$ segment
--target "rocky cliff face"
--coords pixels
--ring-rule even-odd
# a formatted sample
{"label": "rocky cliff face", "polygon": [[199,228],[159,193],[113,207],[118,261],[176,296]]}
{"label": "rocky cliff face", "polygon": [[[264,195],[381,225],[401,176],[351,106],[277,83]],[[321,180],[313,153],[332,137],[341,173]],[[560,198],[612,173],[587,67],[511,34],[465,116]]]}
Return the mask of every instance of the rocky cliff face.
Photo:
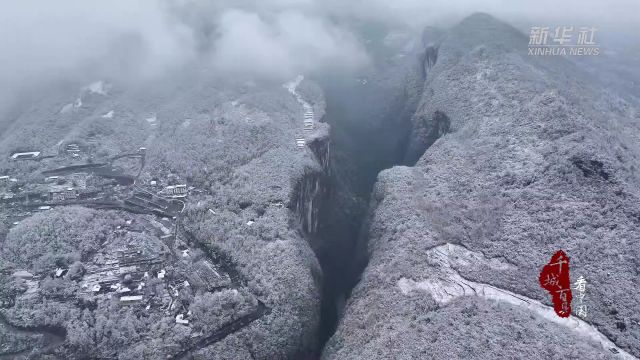
{"label": "rocky cliff face", "polygon": [[[475,14],[448,31],[426,28],[420,40],[405,32],[367,40],[376,55],[372,68],[354,78],[325,79],[326,100],[319,86],[300,77],[286,84],[245,83],[216,77],[197,66],[136,84],[103,81],[71,82],[44,88],[14,111],[0,132],[0,357],[59,359],[310,359],[339,324],[322,355],[324,359],[523,358],[640,358],[639,280],[640,176],[636,167],[640,153],[640,116],[633,96],[623,99],[565,58],[527,56],[528,38],[513,28],[484,14]],[[546,292],[538,286],[538,272],[555,251],[562,249],[571,257],[571,278],[586,277],[588,316],[556,317]]]}
{"label": "rocky cliff face", "polygon": [[[640,156],[640,116],[635,107],[610,92],[603,92],[595,82],[566,58],[527,56],[527,36],[488,15],[476,14],[464,20],[441,37],[428,41],[423,63],[425,80],[420,103],[412,119],[413,126],[405,161],[414,167],[395,167],[379,174],[371,201],[366,238],[370,262],[347,304],[345,315],[323,354],[324,359],[513,358],[632,358],[640,356],[640,297],[635,289],[638,285],[639,177],[635,164]],[[589,283],[585,302],[589,310],[584,322],[574,315],[565,321],[553,314],[546,292],[538,286],[538,273],[552,254],[561,248],[570,256],[572,281],[583,275]]]}
{"label": "rocky cliff face", "polygon": [[[321,213],[326,211],[330,186],[329,182],[330,170],[330,142],[328,132],[324,129],[319,129],[316,135],[308,140],[307,145],[312,158],[316,160],[316,166],[309,168],[305,174],[298,180],[294,190],[293,199],[293,210],[299,220],[301,228],[304,233],[312,243],[317,242],[318,229]],[[325,127],[328,125],[324,124],[321,126]],[[320,244],[311,244],[315,246]]]}

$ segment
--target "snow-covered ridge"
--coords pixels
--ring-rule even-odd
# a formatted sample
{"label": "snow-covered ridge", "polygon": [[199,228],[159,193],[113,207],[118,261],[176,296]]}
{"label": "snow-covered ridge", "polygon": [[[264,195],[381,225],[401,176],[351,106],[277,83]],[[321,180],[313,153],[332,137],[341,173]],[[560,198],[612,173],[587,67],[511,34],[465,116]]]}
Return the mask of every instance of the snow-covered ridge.
{"label": "snow-covered ridge", "polygon": [[618,358],[628,360],[637,358],[621,349],[590,324],[577,317],[561,318],[555,314],[553,308],[533,299],[487,284],[471,281],[462,277],[455,268],[474,264],[488,267],[495,270],[507,270],[514,266],[495,259],[487,259],[483,254],[471,251],[461,246],[447,243],[430,249],[427,253],[428,262],[437,269],[426,279],[418,281],[402,277],[397,284],[403,294],[408,294],[414,291],[425,291],[431,294],[434,300],[441,304],[446,304],[455,299],[464,296],[477,296],[506,303],[524,308],[547,320],[566,327],[581,336],[586,337],[600,344],[602,348],[616,354]]}

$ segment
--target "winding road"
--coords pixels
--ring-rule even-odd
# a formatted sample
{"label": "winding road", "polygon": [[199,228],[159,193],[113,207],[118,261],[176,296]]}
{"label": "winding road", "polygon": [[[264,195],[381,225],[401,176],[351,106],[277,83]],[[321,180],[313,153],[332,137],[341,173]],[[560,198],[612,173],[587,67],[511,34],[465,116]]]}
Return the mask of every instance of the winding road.
{"label": "winding road", "polygon": [[[61,344],[63,344],[66,338],[66,331],[63,327],[43,326],[28,327],[16,325],[8,321],[2,312],[0,312],[0,327],[5,327],[6,329],[14,334],[21,334],[31,336],[37,335],[44,336],[45,346],[39,350],[39,354],[45,354],[50,352]],[[20,356],[27,355],[34,349],[27,349],[16,352],[6,353],[0,352],[0,359],[12,359]]]}
{"label": "winding road", "polygon": [[209,335],[199,339],[179,352],[170,357],[170,359],[184,359],[188,354],[211,345],[222,340],[231,334],[236,332],[247,326],[264,315],[270,313],[271,311],[262,301],[258,300],[258,306],[256,310],[235,320],[225,324]]}
{"label": "winding road", "polygon": [[561,318],[555,314],[553,308],[533,299],[488,284],[476,282],[463,278],[455,268],[472,265],[486,266],[494,270],[508,270],[514,266],[495,259],[487,259],[483,254],[471,251],[461,246],[447,243],[430,249],[427,253],[428,262],[435,265],[433,273],[429,274],[428,278],[420,281],[405,278],[401,278],[397,284],[403,294],[408,294],[414,291],[424,291],[430,293],[434,300],[440,304],[446,304],[457,298],[465,296],[476,296],[506,303],[523,308],[547,320],[565,327],[580,336],[596,342],[604,349],[609,351],[619,358],[626,360],[637,360],[637,358],[620,348],[594,326],[573,315],[567,318]]}

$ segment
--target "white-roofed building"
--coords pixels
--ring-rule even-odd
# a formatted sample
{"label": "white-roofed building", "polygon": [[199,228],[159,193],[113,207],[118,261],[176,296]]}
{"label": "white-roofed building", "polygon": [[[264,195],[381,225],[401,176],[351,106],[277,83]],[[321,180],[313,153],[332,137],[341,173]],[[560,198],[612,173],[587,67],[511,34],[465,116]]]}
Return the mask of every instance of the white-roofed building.
{"label": "white-roofed building", "polygon": [[33,151],[35,152],[20,152],[14,153],[11,155],[11,159],[14,160],[23,160],[34,159],[38,158],[41,154],[41,152],[37,151]]}

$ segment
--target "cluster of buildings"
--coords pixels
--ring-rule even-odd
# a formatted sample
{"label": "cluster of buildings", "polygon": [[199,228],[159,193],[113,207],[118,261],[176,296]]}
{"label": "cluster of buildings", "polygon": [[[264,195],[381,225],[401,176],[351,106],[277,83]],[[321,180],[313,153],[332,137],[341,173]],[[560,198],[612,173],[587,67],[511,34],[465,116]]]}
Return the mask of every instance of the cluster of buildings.
{"label": "cluster of buildings", "polygon": [[[193,187],[189,187],[173,174],[150,182],[146,188],[135,185],[135,177],[127,174],[110,163],[100,164],[88,163],[86,164],[70,165],[52,170],[45,171],[38,176],[31,176],[30,181],[21,181],[8,175],[0,175],[0,203],[5,203],[10,212],[3,215],[10,217],[9,223],[15,224],[35,211],[49,209],[53,206],[79,204],[101,208],[120,209],[137,213],[149,213],[170,218],[175,217],[182,209],[184,202],[178,200],[186,198]],[[84,151],[78,143],[59,143],[58,158],[79,158]],[[112,162],[121,158],[140,158],[143,165],[147,148],[141,147],[136,152],[114,156]],[[12,159],[21,160],[41,157],[40,152],[11,154]]]}
{"label": "cluster of buildings", "polygon": [[[90,164],[72,165],[45,172],[40,176],[32,176],[30,181],[20,181],[7,175],[0,177],[0,201],[9,204],[14,208],[33,208],[41,206],[61,205],[82,200],[87,202],[108,200],[109,201],[117,201],[127,197],[126,189],[123,182],[133,183],[133,177],[120,172],[107,164]],[[84,153],[79,143],[59,143],[58,157],[65,157],[78,158]],[[15,160],[40,159],[48,156],[43,157],[40,152],[22,152],[11,154],[10,159]],[[140,148],[137,153],[120,155],[121,157],[132,156],[143,157],[146,149]],[[176,190],[176,194],[183,190]]]}
{"label": "cluster of buildings", "polygon": [[[32,204],[52,202],[62,202],[76,199],[80,191],[87,188],[87,178],[89,174],[82,173],[65,176],[47,176],[42,180],[33,182],[19,182],[18,179],[7,176],[0,176],[0,200],[6,203],[19,202],[25,204],[34,203]],[[38,160],[52,156],[43,156],[40,151],[33,151],[29,152],[17,152],[10,155],[10,159],[14,161],[33,160]],[[66,153],[74,157],[78,157],[81,150],[79,144],[68,144],[65,148]]]}
{"label": "cluster of buildings", "polygon": [[48,200],[54,203],[62,203],[66,201],[70,201],[74,200],[78,198],[78,189],[73,187],[69,187],[65,184],[61,185],[53,185],[48,188]]}
{"label": "cluster of buildings", "polygon": [[167,255],[165,251],[151,247],[136,246],[136,244],[124,244],[120,247],[106,246],[85,265],[85,273],[80,282],[83,290],[97,297],[104,297],[109,298],[117,296],[121,304],[131,304],[143,299],[148,290],[147,284],[152,277],[163,278],[166,273],[164,266]]}
{"label": "cluster of buildings", "polygon": [[7,175],[2,175],[4,176],[0,176],[0,199],[4,200],[8,200],[13,198],[13,194],[14,188],[18,183],[18,179],[11,177]]}
{"label": "cluster of buildings", "polygon": [[80,198],[89,198],[100,193],[102,189],[99,180],[86,173],[76,173],[65,176],[53,176],[43,177],[38,181],[25,182],[8,176],[0,176],[0,201],[9,204],[20,207],[36,207],[44,205],[53,205],[77,200]]}
{"label": "cluster of buildings", "polygon": [[166,190],[166,188],[157,193],[149,191],[141,187],[136,186],[123,201],[125,209],[139,213],[151,213],[166,218],[175,218],[183,209],[185,203],[177,200],[185,198],[188,194],[188,188],[184,185],[182,186],[173,186],[174,189],[177,187],[179,190]]}
{"label": "cluster of buildings", "polygon": [[86,173],[76,173],[65,176],[50,176],[45,178],[45,184],[48,184],[48,197],[51,202],[63,202],[77,199],[80,193],[85,191],[88,189],[88,185],[91,181],[90,175]]}
{"label": "cluster of buildings", "polygon": [[168,213],[171,203],[166,199],[162,197],[156,195],[150,192],[139,190],[134,190],[130,197],[124,200],[125,204],[135,209],[135,208],[163,214]]}
{"label": "cluster of buildings", "polygon": [[[54,157],[52,156],[43,156],[41,151],[30,151],[26,152],[15,152],[10,155],[10,159],[15,161],[24,160],[39,160],[45,157]],[[79,157],[82,151],[81,146],[77,143],[69,143],[64,146],[58,149],[59,154],[65,154],[75,158]]]}
{"label": "cluster of buildings", "polygon": [[195,188],[191,186],[187,186],[177,175],[171,173],[161,178],[155,177],[148,182],[148,187],[159,195],[168,198],[177,199],[181,199],[187,197],[189,193],[195,190]]}
{"label": "cluster of buildings", "polygon": [[[178,246],[166,246],[164,242],[150,240],[141,242],[137,237],[119,237],[107,241],[92,258],[83,262],[84,270],[78,279],[77,274],[70,280],[77,281],[81,291],[97,300],[113,301],[117,300],[121,306],[135,307],[137,311],[160,311],[166,316],[170,316],[178,324],[188,326],[192,315],[188,310],[188,305],[180,295],[183,290],[197,290],[213,292],[232,288],[232,281],[229,275],[223,271],[206,256],[192,256],[193,250],[181,242]],[[37,294],[39,287],[39,283],[48,277],[55,278],[66,278],[70,276],[67,268],[58,268],[50,273],[36,276],[24,270],[14,271],[12,275],[25,281],[28,286],[27,294]],[[143,231],[154,231],[146,222],[142,222]],[[127,226],[134,226],[133,222],[139,222],[139,219],[126,221]]]}
{"label": "cluster of buildings", "polygon": [[[232,286],[232,278],[205,256],[193,256],[194,251],[183,243],[177,247],[176,217],[185,203],[178,200],[186,198],[193,188],[182,182],[174,175],[152,181],[145,187],[117,183],[114,178],[125,175],[108,164],[102,165],[84,164],[68,166],[45,172],[27,182],[5,175],[0,176],[0,200],[9,205],[7,216],[15,221],[31,215],[35,211],[48,210],[55,206],[73,203],[86,204],[112,204],[103,208],[119,208],[136,213],[135,220],[127,220],[125,225],[119,226],[114,231],[113,239],[101,246],[99,251],[89,260],[83,262],[84,269],[81,274],[74,273],[72,280],[78,282],[81,291],[97,299],[116,299],[123,306],[135,306],[141,311],[162,311],[168,316],[174,317],[177,324],[189,325],[191,315],[180,296],[182,289],[201,289],[205,291],[218,291]],[[66,279],[69,275],[68,269],[59,268],[51,273],[34,275],[26,271],[12,271],[11,275],[20,279],[28,285],[27,294],[38,294],[41,282],[49,277]],[[57,158],[78,158],[82,156],[83,150],[78,143],[59,143]],[[41,151],[17,152],[9,156],[12,161],[42,159]],[[141,148],[135,153],[116,156],[112,160],[124,157],[142,157],[143,165],[146,148]],[[152,233],[158,237],[143,238],[127,235],[136,232]]]}
{"label": "cluster of buildings", "polygon": [[67,144],[65,147],[65,153],[70,156],[76,158],[80,156],[81,150],[79,145],[75,143],[70,143],[72,144]]}

